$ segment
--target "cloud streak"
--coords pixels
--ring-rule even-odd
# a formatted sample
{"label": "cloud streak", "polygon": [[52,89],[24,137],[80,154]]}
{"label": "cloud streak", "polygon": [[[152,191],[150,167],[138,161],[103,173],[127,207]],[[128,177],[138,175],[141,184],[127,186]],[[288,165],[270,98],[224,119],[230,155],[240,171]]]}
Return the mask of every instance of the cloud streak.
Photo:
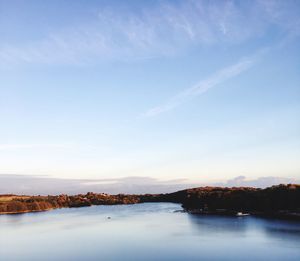
{"label": "cloud streak", "polygon": [[0,144],[0,151],[11,150],[28,149],[45,148],[49,149],[50,148],[64,148],[68,147],[67,145],[63,144]]}
{"label": "cloud streak", "polygon": [[218,85],[223,83],[228,80],[237,76],[243,72],[249,69],[255,62],[255,58],[248,58],[240,61],[234,64],[224,68],[216,72],[207,78],[199,82],[193,86],[181,92],[174,96],[165,103],[158,106],[152,108],[145,112],[142,116],[145,117],[153,117],[166,112],[174,109],[182,104],[187,101],[196,96],[202,95],[210,89]]}

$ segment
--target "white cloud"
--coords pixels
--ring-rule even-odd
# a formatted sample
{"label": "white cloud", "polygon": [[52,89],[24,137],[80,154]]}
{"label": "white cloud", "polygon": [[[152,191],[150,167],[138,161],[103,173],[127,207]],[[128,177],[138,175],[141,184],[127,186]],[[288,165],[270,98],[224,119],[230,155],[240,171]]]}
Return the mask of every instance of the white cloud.
{"label": "white cloud", "polygon": [[0,41],[0,65],[11,65],[27,63],[54,64],[83,64],[109,60],[128,60],[177,54],[193,46],[240,43],[250,39],[255,39],[264,34],[270,25],[274,25],[279,29],[285,31],[295,30],[299,22],[299,16],[295,10],[300,9],[298,5],[289,1],[259,1],[244,3],[229,1],[205,1],[161,2],[146,9],[132,10],[122,10],[115,8],[102,8],[98,15],[90,18],[90,21],[83,25],[59,29],[54,33],[34,42],[6,43]]}
{"label": "white cloud", "polygon": [[248,179],[247,177],[243,176],[239,176],[232,179],[230,179],[225,182],[220,183],[216,183],[216,185],[230,187],[241,187],[239,186],[248,187],[257,187],[262,188],[269,187],[274,185],[283,184],[299,184],[299,179],[282,177],[272,177],[274,176],[261,177],[254,179]]}

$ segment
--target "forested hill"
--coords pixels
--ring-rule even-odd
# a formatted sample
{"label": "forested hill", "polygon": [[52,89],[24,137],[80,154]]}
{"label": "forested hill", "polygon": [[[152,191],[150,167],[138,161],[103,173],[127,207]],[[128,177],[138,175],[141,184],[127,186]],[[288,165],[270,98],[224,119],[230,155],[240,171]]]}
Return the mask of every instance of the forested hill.
{"label": "forested hill", "polygon": [[280,185],[270,187],[263,189],[247,187],[235,187],[231,188],[217,187],[203,187],[184,190],[173,193],[167,194],[166,197],[171,200],[182,203],[183,208],[192,212],[196,210],[210,213],[223,209],[230,213],[236,211],[250,212],[256,214],[283,216],[288,213],[294,213],[294,216],[299,216],[300,212],[300,185],[292,184]]}

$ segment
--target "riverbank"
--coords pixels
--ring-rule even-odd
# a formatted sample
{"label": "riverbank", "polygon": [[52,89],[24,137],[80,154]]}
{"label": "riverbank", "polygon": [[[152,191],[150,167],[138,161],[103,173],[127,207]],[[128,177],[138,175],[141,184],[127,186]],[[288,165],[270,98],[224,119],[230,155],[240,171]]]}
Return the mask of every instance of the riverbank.
{"label": "riverbank", "polygon": [[190,210],[185,210],[183,211],[193,215],[214,216],[225,216],[242,218],[250,216],[254,216],[263,218],[276,219],[280,219],[291,220],[300,221],[300,213],[298,212],[281,211],[271,212],[240,212],[229,210],[207,210],[197,209],[194,209]]}
{"label": "riverbank", "polygon": [[91,193],[74,195],[40,196],[14,195],[0,195],[0,214],[16,214],[49,210],[59,208],[64,208],[85,207],[95,205],[104,205],[133,204],[149,202],[172,202],[182,204],[183,209],[190,213],[198,214],[231,215],[235,215],[239,212],[259,216],[263,216],[271,218],[279,218],[300,220],[300,185],[293,184],[273,186],[265,189],[261,189],[248,187],[235,187],[231,188],[217,187],[203,187],[184,190],[172,193],[162,194],[126,195],[125,194],[111,195],[103,193]]}

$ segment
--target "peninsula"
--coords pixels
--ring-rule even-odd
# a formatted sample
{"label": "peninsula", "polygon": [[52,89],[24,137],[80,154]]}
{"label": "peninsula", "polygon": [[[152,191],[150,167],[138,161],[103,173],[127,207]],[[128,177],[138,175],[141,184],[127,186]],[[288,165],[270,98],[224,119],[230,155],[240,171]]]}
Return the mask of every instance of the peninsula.
{"label": "peninsula", "polygon": [[247,187],[234,187],[230,188],[224,187],[205,187],[193,188],[165,194],[158,194],[128,195],[124,194],[112,195],[101,193],[96,193],[88,192],[87,194],[69,195],[56,195],[40,196],[14,195],[10,194],[0,195],[0,214],[14,214],[43,211],[60,208],[65,208],[82,207],[96,205],[137,204],[135,203],[158,202],[169,202],[180,203],[185,211],[196,214],[203,214],[232,215],[239,213],[248,213],[252,215],[262,216],[274,218],[283,218],[300,220],[300,185],[294,184],[285,185],[281,184],[263,189]]}

